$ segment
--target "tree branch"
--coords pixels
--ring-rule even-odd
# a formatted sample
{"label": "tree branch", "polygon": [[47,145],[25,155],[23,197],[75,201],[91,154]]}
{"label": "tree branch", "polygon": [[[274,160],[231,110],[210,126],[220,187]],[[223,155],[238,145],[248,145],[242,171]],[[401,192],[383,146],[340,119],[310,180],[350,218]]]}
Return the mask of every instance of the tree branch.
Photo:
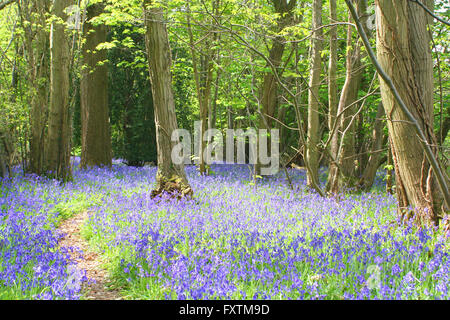
{"label": "tree branch", "polygon": [[426,12],[437,20],[443,23],[448,26],[450,26],[450,22],[447,21],[440,17],[435,14],[422,3],[421,1],[417,0],[409,0],[416,3],[423,8]]}
{"label": "tree branch", "polygon": [[0,3],[0,10],[4,9],[7,6],[15,2],[17,0],[7,0],[7,1]]}

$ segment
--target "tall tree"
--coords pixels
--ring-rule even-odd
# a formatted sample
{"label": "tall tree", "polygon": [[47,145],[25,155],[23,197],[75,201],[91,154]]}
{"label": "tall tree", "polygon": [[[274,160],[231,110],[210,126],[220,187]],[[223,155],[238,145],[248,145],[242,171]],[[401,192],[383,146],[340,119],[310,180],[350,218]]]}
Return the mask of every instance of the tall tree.
{"label": "tall tree", "polygon": [[67,15],[65,11],[72,3],[72,0],[55,0],[53,4],[52,13],[58,20],[53,21],[51,29],[50,44],[51,59],[50,88],[50,103],[46,164],[46,171],[56,178],[66,181],[71,178],[70,159],[70,138],[71,134],[69,120],[69,70],[70,58],[68,38],[66,34],[66,27]]}
{"label": "tall tree", "polygon": [[111,166],[112,162],[111,140],[109,114],[108,99],[108,71],[106,63],[107,55],[107,51],[97,47],[102,43],[106,42],[107,38],[107,29],[105,25],[93,22],[92,20],[100,15],[103,11],[105,3],[97,2],[92,4],[88,4],[87,11],[87,20],[83,27],[84,43],[82,49],[83,62],[81,83],[80,87],[81,99],[82,150],[81,159],[81,167],[94,166]]}
{"label": "tall tree", "polygon": [[[294,23],[294,11],[297,1],[295,0],[271,0],[277,16],[278,14],[276,31],[277,35],[274,38],[269,53],[269,60],[275,69],[279,69],[281,65],[286,45],[285,37],[279,34],[287,27],[290,26]],[[261,113],[259,116],[259,129],[267,129],[268,133],[272,128],[272,119],[275,115],[279,99],[278,98],[278,86],[276,78],[272,70],[271,70],[264,75],[264,77],[261,88],[261,95],[260,99],[261,103]],[[256,169],[256,174],[260,174],[260,164],[257,162]]]}
{"label": "tall tree", "polygon": [[[432,20],[424,9],[412,1],[401,1],[377,0],[377,54],[380,65],[391,80],[408,111],[416,120],[426,140],[430,145],[433,153],[437,155],[436,144],[436,137],[433,130],[433,67],[430,42],[430,34],[427,29]],[[432,159],[429,154],[426,156],[417,132],[396,98],[392,89],[386,81],[380,80],[383,103],[388,120],[388,127],[395,170],[396,188],[400,214],[404,217],[410,217],[414,215],[418,222],[437,225],[446,209],[443,200],[443,193],[448,191],[439,188],[430,163]],[[434,1],[428,0],[424,4],[430,9],[434,9]],[[414,212],[410,211],[410,207],[416,208]]]}
{"label": "tall tree", "polygon": [[144,0],[144,15],[146,30],[146,44],[148,59],[151,84],[155,112],[155,116],[158,157],[158,170],[156,179],[157,183],[156,189],[152,193],[153,197],[157,196],[164,192],[175,194],[179,197],[192,196],[192,190],[188,183],[183,164],[175,164],[172,160],[172,151],[174,146],[179,143],[178,141],[172,142],[172,133],[178,128],[175,110],[174,98],[172,84],[172,75],[171,71],[172,61],[171,52],[163,9],[160,5],[156,5],[152,0]]}
{"label": "tall tree", "polygon": [[[356,173],[354,160],[354,156],[356,152],[355,139],[356,121],[353,120],[358,108],[355,102],[357,99],[364,71],[364,67],[361,62],[363,45],[362,41],[354,39],[355,32],[354,27],[349,25],[347,33],[346,79],[340,97],[337,113],[342,114],[338,124],[341,142],[336,155],[337,166],[333,167],[333,171],[330,171],[328,187],[330,192],[334,194],[338,193],[343,187],[352,187],[356,182]],[[367,17],[367,0],[354,1],[357,3],[357,11],[363,25],[366,25]],[[349,21],[351,24],[352,18],[349,12]]]}
{"label": "tall tree", "polygon": [[27,73],[28,80],[32,89],[30,105],[31,109],[30,116],[30,154],[29,158],[28,171],[39,175],[43,172],[45,148],[45,141],[47,121],[49,97],[48,93],[49,85],[48,81],[49,77],[49,35],[47,25],[46,16],[49,12],[50,8],[50,0],[45,0],[39,1],[19,0],[18,3],[20,21],[23,28],[25,58],[29,69]]}
{"label": "tall tree", "polygon": [[306,158],[310,165],[310,169],[307,173],[307,185],[312,188],[315,181],[319,181],[319,176],[318,172],[319,166],[319,153],[318,146],[320,138],[319,111],[319,94],[321,70],[321,55],[323,44],[322,35],[323,37],[322,26],[322,0],[314,0],[313,5],[312,26],[313,32],[311,44],[310,59],[310,75],[309,86],[310,88],[308,100],[308,122],[307,133],[306,154]]}
{"label": "tall tree", "polygon": [[[211,121],[212,124],[212,113],[210,110],[212,106],[211,101],[211,90],[213,82],[213,76],[214,66],[213,61],[217,51],[210,48],[216,45],[217,33],[210,30],[206,30],[206,35],[202,35],[201,40],[195,41],[191,23],[191,18],[190,1],[188,1],[187,8],[188,8],[187,23],[189,38],[189,43],[191,51],[193,68],[193,73],[195,82],[200,114],[200,119],[201,123],[199,137],[199,170],[202,175],[207,173],[204,155],[205,146],[204,135]],[[218,18],[219,10],[219,0],[212,0],[212,11],[216,18]],[[215,20],[211,19],[211,24],[214,29]],[[204,43],[196,47],[196,43]],[[200,50],[200,54],[196,53]],[[208,114],[210,115],[208,120]],[[203,2],[205,6],[207,5]]]}
{"label": "tall tree", "polygon": [[[337,169],[337,165],[335,162],[337,158],[339,138],[336,128],[337,115],[338,111],[338,105],[337,74],[337,57],[338,51],[337,44],[337,26],[332,26],[330,29],[330,50],[328,74],[328,99],[329,103],[328,126],[332,136],[330,142],[330,153],[332,157],[329,167],[329,177],[333,177]],[[337,23],[337,5],[336,0],[330,0],[329,4],[330,16],[330,23]],[[327,190],[330,190],[330,183],[332,179],[328,179]]]}

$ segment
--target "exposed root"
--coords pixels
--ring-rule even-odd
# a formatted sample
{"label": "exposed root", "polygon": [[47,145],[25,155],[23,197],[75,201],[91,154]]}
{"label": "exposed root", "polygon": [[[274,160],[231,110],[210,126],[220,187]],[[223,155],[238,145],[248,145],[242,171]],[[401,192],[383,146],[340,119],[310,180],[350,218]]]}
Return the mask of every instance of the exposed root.
{"label": "exposed root", "polygon": [[167,180],[162,177],[158,177],[159,179],[157,188],[151,192],[151,199],[165,195],[163,194],[169,195],[170,198],[176,198],[180,200],[184,198],[192,198],[193,194],[193,191],[189,185],[183,182],[183,179],[177,176],[173,176],[171,179]]}

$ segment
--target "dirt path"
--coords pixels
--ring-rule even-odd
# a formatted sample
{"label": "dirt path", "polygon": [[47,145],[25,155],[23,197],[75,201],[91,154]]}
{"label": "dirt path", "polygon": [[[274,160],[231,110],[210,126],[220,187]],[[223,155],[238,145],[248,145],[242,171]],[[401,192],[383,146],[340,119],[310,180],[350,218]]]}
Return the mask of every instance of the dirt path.
{"label": "dirt path", "polygon": [[83,212],[63,222],[58,230],[65,236],[59,242],[60,247],[77,247],[83,251],[82,258],[76,251],[70,254],[72,259],[76,262],[79,269],[85,270],[90,283],[85,284],[86,299],[91,300],[121,300],[123,299],[118,291],[114,291],[108,290],[106,286],[109,281],[106,271],[102,267],[103,262],[101,256],[93,252],[89,248],[88,243],[80,236],[81,228],[89,216],[89,212]]}

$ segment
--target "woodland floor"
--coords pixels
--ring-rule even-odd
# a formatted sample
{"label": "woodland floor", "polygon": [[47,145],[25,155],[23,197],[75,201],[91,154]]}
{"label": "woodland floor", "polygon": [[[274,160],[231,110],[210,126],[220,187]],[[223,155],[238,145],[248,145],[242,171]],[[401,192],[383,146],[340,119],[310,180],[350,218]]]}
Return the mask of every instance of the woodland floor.
{"label": "woodland floor", "polygon": [[[340,199],[321,197],[307,188],[305,172],[289,169],[293,190],[289,188],[284,173],[260,179],[255,184],[248,166],[213,165],[210,176],[199,176],[196,167],[187,166],[186,171],[190,184],[195,191],[193,199],[159,201],[151,197],[157,171],[156,167],[132,168],[117,162],[112,168],[78,169],[75,162],[74,180],[64,185],[52,180],[18,174],[13,178],[0,182],[0,300],[259,300],[316,299],[339,300],[393,299],[398,300],[450,300],[450,244],[443,230],[432,230],[396,223],[397,203],[394,197],[385,193],[384,172],[380,172],[371,192],[348,193]],[[325,184],[326,170],[321,170],[321,183]]]}
{"label": "woodland floor", "polygon": [[116,290],[109,289],[110,280],[104,267],[104,261],[101,256],[91,250],[88,244],[81,235],[81,228],[88,219],[89,215],[89,211],[84,211],[65,221],[61,224],[59,231],[65,236],[60,241],[59,245],[63,248],[78,248],[82,250],[83,254],[79,254],[73,251],[70,251],[71,259],[77,263],[77,268],[80,270],[85,270],[88,280],[85,284],[84,289],[85,295],[85,299],[90,300],[122,300],[120,293]]}

